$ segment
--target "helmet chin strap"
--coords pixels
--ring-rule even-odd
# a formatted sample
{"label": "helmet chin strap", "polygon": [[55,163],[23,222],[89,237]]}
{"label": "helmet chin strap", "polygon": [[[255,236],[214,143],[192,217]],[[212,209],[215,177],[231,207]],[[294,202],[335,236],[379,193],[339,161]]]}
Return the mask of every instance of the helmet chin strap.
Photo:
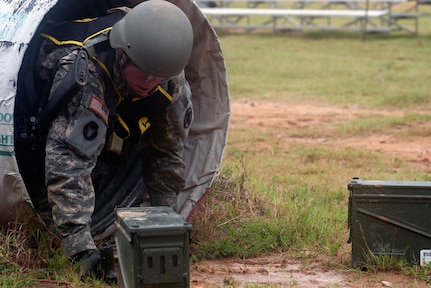
{"label": "helmet chin strap", "polygon": [[[168,89],[168,85],[169,79],[161,82],[155,86],[144,96],[142,96],[137,93],[127,84],[126,83],[129,94],[128,97],[137,98],[141,99],[146,97],[150,95],[155,91],[156,91],[158,87],[162,87],[165,91],[166,90]],[[172,76],[170,79],[173,78]]]}

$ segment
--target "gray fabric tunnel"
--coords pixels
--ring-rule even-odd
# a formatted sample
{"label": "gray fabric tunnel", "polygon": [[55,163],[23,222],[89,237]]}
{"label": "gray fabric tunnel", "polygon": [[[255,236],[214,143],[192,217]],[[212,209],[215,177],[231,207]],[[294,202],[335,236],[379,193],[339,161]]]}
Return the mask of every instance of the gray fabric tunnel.
{"label": "gray fabric tunnel", "polygon": [[[0,225],[4,226],[10,223],[28,222],[34,215],[31,201],[26,185],[31,185],[23,180],[16,157],[14,127],[18,121],[22,121],[22,109],[27,104],[25,99],[20,99],[18,91],[26,82],[20,78],[22,70],[26,69],[26,53],[32,49],[33,39],[38,36],[37,28],[49,21],[59,21],[106,15],[106,10],[113,7],[126,6],[132,7],[141,1],[127,0],[20,0],[16,1],[0,0],[2,9],[0,19],[0,198]],[[198,6],[192,0],[171,0],[184,11],[191,21],[194,32],[194,43],[191,60],[185,70],[187,79],[191,86],[195,116],[187,142],[184,157],[186,164],[186,185],[178,198],[179,213],[186,219],[191,220],[195,212],[195,206],[211,188],[212,181],[219,171],[227,140],[230,117],[230,107],[227,75],[223,53],[218,37]],[[94,179],[96,191],[96,206],[92,221],[92,230],[94,234],[106,234],[115,219],[115,207],[129,207],[145,194],[145,188],[141,175],[141,167],[137,155],[133,155],[128,161],[107,167]]]}

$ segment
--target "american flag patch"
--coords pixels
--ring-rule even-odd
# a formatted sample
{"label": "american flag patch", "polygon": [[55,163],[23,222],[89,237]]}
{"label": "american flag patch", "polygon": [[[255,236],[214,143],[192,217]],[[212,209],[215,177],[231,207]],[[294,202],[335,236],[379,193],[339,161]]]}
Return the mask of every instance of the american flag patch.
{"label": "american flag patch", "polygon": [[90,101],[89,109],[90,109],[96,113],[107,125],[108,121],[109,110],[101,100],[95,96],[92,96],[91,100]]}

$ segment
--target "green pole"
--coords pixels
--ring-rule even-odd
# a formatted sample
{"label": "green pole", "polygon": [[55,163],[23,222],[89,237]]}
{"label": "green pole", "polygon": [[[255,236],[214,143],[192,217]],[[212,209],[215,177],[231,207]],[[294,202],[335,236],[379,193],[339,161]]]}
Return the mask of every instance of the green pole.
{"label": "green pole", "polygon": [[365,41],[367,30],[368,17],[369,5],[370,0],[366,0],[365,7],[365,14],[362,25],[363,26],[361,30],[361,40],[364,41]]}

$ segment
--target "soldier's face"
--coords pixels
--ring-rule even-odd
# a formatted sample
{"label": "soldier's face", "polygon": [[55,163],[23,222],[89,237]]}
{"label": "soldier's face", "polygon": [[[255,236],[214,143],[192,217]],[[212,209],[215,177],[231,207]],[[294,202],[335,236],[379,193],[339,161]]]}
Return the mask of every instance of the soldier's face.
{"label": "soldier's face", "polygon": [[155,87],[161,82],[165,80],[165,78],[160,76],[151,75],[140,69],[128,58],[123,70],[123,74],[126,81],[130,88],[138,95],[144,97]]}

